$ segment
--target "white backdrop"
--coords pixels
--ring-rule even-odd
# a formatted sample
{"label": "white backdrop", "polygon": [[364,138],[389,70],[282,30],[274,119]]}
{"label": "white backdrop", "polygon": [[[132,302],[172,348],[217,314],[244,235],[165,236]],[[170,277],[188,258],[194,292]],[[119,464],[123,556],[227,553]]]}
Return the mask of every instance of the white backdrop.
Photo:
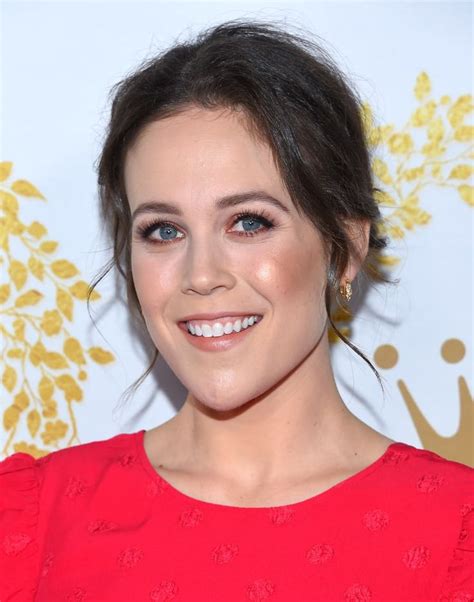
{"label": "white backdrop", "polygon": [[[1,115],[1,160],[14,164],[2,190],[11,190],[13,181],[27,180],[40,190],[46,201],[16,193],[22,222],[38,221],[49,230],[45,238],[59,243],[51,260],[66,259],[76,266],[82,280],[90,281],[109,256],[97,215],[95,164],[109,110],[107,96],[110,87],[145,59],[180,37],[184,39],[206,26],[237,17],[285,21],[318,35],[370,105],[377,122],[401,130],[420,103],[412,93],[420,73],[428,74],[434,100],[449,96],[450,102],[472,93],[472,6],[467,2],[190,2],[12,2],[2,4]],[[393,241],[389,254],[399,258],[390,275],[402,280],[397,288],[380,286],[370,293],[352,323],[352,340],[373,360],[378,357],[387,392],[384,400],[377,381],[365,363],[341,343],[333,346],[334,364],[340,390],[350,409],[366,422],[391,438],[428,448],[472,465],[473,406],[469,388],[472,384],[472,207],[456,187],[472,185],[472,180],[454,181],[447,176],[454,165],[472,163],[472,136],[470,141],[450,141],[441,166],[443,181],[424,187],[419,196],[420,208],[431,216],[427,223],[404,228],[402,237]],[[86,349],[96,345],[114,354],[115,360],[104,365],[87,359],[87,379],[80,381],[84,400],[68,403],[57,393],[58,415],[44,415],[44,399],[33,394],[39,367],[33,365],[28,375],[22,371],[20,358],[6,356],[6,349],[22,346],[6,334],[12,326],[7,300],[3,305],[2,412],[11,407],[28,377],[32,388],[27,407],[10,413],[0,432],[4,454],[35,444],[30,450],[37,454],[73,443],[90,441],[157,425],[173,415],[187,393],[160,358],[157,368],[124,409],[117,412],[117,402],[124,389],[143,372],[147,361],[142,345],[132,335],[124,305],[118,301],[114,278],[109,276],[98,288],[102,298],[92,304],[101,335],[92,327],[84,302],[75,302],[73,321],[65,323],[68,330],[45,339],[44,344],[60,351],[65,336],[77,338]],[[45,297],[30,311],[38,316],[55,305],[51,281],[32,278],[32,284],[14,292],[16,296],[29,289],[41,290]],[[10,254],[26,264],[30,251],[18,240],[11,241]],[[1,283],[12,281],[7,268],[11,258],[3,251]],[[54,420],[62,420],[69,427],[65,437],[54,436]],[[4,374],[8,365],[18,374],[14,386]],[[71,441],[72,422],[69,405],[77,425],[78,437]],[[418,418],[410,411],[409,396],[422,414]],[[446,162],[447,157],[463,156],[462,160]],[[36,408],[42,418],[28,416]],[[461,398],[466,412],[461,420]]]}

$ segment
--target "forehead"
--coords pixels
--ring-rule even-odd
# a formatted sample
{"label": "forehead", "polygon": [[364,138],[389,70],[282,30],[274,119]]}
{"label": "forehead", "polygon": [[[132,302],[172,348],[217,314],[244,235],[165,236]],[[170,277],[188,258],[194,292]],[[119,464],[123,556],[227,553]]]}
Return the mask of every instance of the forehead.
{"label": "forehead", "polygon": [[125,183],[130,204],[135,205],[157,195],[176,201],[189,199],[194,201],[238,193],[248,190],[263,189],[270,194],[289,197],[269,145],[257,136],[242,113],[225,109],[210,110],[193,108],[176,115],[155,121],[144,128],[126,155],[125,166]]}
{"label": "forehead", "polygon": [[267,146],[262,137],[257,135],[256,130],[243,110],[219,107],[212,109],[207,109],[195,106],[190,106],[166,117],[158,119],[145,126],[140,132],[128,153],[137,153],[146,145],[163,143],[169,145],[175,144],[180,145],[199,142],[206,143],[217,142],[221,143],[231,135],[235,142],[256,144],[264,147]]}

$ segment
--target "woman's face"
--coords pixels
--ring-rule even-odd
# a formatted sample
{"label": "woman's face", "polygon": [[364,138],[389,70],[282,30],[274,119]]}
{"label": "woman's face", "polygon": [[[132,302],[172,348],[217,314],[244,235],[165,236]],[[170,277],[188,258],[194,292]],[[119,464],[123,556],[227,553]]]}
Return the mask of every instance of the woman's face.
{"label": "woman's face", "polygon": [[[233,410],[273,389],[310,355],[317,353],[318,344],[326,328],[324,297],[326,270],[321,237],[309,220],[298,215],[273,160],[270,148],[250,134],[241,116],[234,112],[193,108],[181,114],[154,122],[145,128],[126,156],[125,183],[133,219],[131,257],[134,283],[149,333],[159,352],[192,396],[206,406],[215,410]],[[263,316],[261,320],[243,334],[230,335],[220,349],[203,349],[194,345],[179,324],[185,317],[196,314],[228,312]],[[221,199],[241,199],[248,194],[246,202],[218,206]],[[175,207],[174,213],[152,204],[165,203]],[[239,212],[264,215],[237,217]],[[266,198],[276,199],[282,206],[269,202]]]}

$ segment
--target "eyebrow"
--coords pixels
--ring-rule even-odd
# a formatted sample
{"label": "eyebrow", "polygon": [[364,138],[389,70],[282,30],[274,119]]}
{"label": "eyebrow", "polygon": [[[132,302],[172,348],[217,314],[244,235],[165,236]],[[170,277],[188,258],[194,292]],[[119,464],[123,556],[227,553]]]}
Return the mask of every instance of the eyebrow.
{"label": "eyebrow", "polygon": [[[263,191],[248,191],[250,192],[238,193],[224,196],[218,199],[215,204],[217,209],[222,210],[244,203],[254,201],[260,201],[265,202],[287,213],[291,213],[287,206],[277,199]],[[183,215],[182,211],[176,206],[172,204],[153,200],[143,203],[136,208],[132,215],[132,223],[140,214],[159,213],[163,213],[181,216]]]}

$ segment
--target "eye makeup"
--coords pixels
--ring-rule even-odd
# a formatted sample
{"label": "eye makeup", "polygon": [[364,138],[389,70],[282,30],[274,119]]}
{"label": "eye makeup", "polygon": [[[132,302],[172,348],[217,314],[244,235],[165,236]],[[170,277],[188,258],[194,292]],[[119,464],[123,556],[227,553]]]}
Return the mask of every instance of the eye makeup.
{"label": "eye makeup", "polygon": [[[255,222],[260,222],[263,226],[257,230],[243,231],[236,231],[237,236],[255,237],[274,228],[275,224],[268,214],[265,210],[254,210],[250,211],[244,211],[234,216],[232,223],[232,227],[242,221]],[[150,244],[164,245],[173,243],[183,237],[164,240],[152,237],[153,233],[164,228],[171,230],[175,230],[181,232],[179,228],[171,222],[153,219],[143,223],[136,228],[136,232],[140,240]]]}

